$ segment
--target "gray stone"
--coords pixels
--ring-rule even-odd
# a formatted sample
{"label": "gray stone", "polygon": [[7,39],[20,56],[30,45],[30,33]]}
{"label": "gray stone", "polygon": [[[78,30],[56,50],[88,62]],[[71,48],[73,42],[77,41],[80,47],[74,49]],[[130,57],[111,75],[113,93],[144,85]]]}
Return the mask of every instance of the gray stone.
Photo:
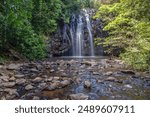
{"label": "gray stone", "polygon": [[26,76],[24,75],[19,74],[15,75],[15,78],[24,78]]}
{"label": "gray stone", "polygon": [[40,77],[36,77],[34,80],[33,78],[33,82],[37,83],[42,81],[44,79]]}
{"label": "gray stone", "polygon": [[38,86],[39,89],[45,89],[47,86],[47,84],[45,83],[40,83]]}
{"label": "gray stone", "polygon": [[69,98],[72,100],[88,100],[89,96],[82,93],[77,93],[79,94],[73,94],[69,95]]}
{"label": "gray stone", "polygon": [[32,72],[40,72],[35,68],[33,68],[29,70]]}
{"label": "gray stone", "polygon": [[53,79],[53,77],[50,77],[44,80],[47,82],[51,82]]}
{"label": "gray stone", "polygon": [[110,71],[103,74],[104,75],[106,76],[110,76],[114,73]]}
{"label": "gray stone", "polygon": [[58,88],[61,87],[61,82],[60,81],[56,81],[52,83],[48,88],[48,90],[53,90]]}
{"label": "gray stone", "polygon": [[15,95],[19,96],[18,92],[17,94],[17,89],[7,88],[3,90],[5,91],[4,92],[10,93],[8,94],[10,95]]}
{"label": "gray stone", "polygon": [[67,77],[68,75],[68,73],[67,75],[64,71],[61,75],[61,77]]}
{"label": "gray stone", "polygon": [[70,83],[70,81],[69,80],[65,80],[61,82],[62,87],[68,86]]}
{"label": "gray stone", "polygon": [[4,87],[9,88],[10,88],[14,87],[16,83],[14,82],[4,82],[6,83],[2,83]]}
{"label": "gray stone", "polygon": [[54,79],[52,80],[59,80],[61,78],[56,76],[52,78]]}
{"label": "gray stone", "polygon": [[15,70],[20,69],[18,68],[22,65],[18,64],[11,64],[6,68],[9,70]]}
{"label": "gray stone", "polygon": [[6,82],[10,81],[9,80],[9,76],[0,76],[0,79]]}
{"label": "gray stone", "polygon": [[24,88],[27,90],[32,90],[34,87],[33,86],[29,84],[30,85],[28,85]]}
{"label": "gray stone", "polygon": [[12,76],[9,80],[10,81],[15,81],[16,79],[16,78]]}
{"label": "gray stone", "polygon": [[93,72],[93,75],[99,75],[99,73],[97,72]]}
{"label": "gray stone", "polygon": [[98,83],[103,83],[105,81],[101,80],[97,80]]}
{"label": "gray stone", "polygon": [[75,82],[76,81],[79,85],[81,82],[81,78],[76,78]]}
{"label": "gray stone", "polygon": [[4,97],[6,97],[6,100],[12,100],[17,96],[15,94],[11,95],[8,94]]}
{"label": "gray stone", "polygon": [[124,85],[124,87],[132,89],[132,86],[128,84],[126,85]]}
{"label": "gray stone", "polygon": [[91,88],[91,82],[89,81],[84,81],[84,87],[87,88]]}
{"label": "gray stone", "polygon": [[24,79],[17,79],[16,82],[17,85],[21,85],[26,83],[26,80]]}
{"label": "gray stone", "polygon": [[53,69],[51,69],[50,72],[51,73],[55,72],[55,70]]}

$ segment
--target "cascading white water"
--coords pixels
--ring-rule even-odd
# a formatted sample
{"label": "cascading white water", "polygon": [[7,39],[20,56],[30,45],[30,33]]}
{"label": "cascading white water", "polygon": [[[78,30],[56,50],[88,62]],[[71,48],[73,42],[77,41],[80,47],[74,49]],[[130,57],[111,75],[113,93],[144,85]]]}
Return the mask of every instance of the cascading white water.
{"label": "cascading white water", "polygon": [[82,55],[83,51],[82,53],[83,49],[83,39],[84,41],[83,36],[83,22],[82,18],[83,18],[80,14],[77,22],[77,28],[75,42],[76,42],[75,45],[76,43],[75,48],[75,56],[82,56]]}
{"label": "cascading white water", "polygon": [[74,13],[71,18],[70,29],[69,28],[70,34],[70,35],[72,46],[72,56],[76,56],[76,46],[75,48],[76,40],[75,42],[76,34],[75,36],[76,32],[76,28],[75,30],[76,26],[76,23],[75,25],[76,20],[76,16]]}
{"label": "cascading white water", "polygon": [[[84,8],[81,13],[77,15],[73,14],[71,18],[70,24],[66,26],[66,24],[64,25],[63,30],[63,41],[66,40],[68,40],[68,37],[71,41],[71,50],[72,56],[82,56],[89,55],[87,56],[92,56],[96,55],[94,53],[94,48],[92,32],[92,28],[90,20],[90,17],[86,10]],[[87,47],[87,44],[88,46],[88,50],[84,48]],[[87,43],[85,40],[88,40],[88,44]]]}
{"label": "cascading white water", "polygon": [[87,26],[89,36],[88,39],[89,37],[90,46],[91,56],[92,56],[96,55],[94,53],[94,46],[93,42],[92,29],[90,21],[89,15],[85,9],[84,12],[85,10],[85,15]]}

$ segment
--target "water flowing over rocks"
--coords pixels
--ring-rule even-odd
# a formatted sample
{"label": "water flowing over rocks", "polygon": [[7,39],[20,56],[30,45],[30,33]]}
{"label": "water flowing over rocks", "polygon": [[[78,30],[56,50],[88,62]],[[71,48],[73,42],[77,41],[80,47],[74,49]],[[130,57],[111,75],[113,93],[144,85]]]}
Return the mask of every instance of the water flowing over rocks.
{"label": "water flowing over rocks", "polygon": [[0,99],[8,100],[11,99],[23,99],[27,100],[30,99],[37,100],[46,99],[46,100],[50,99],[81,100],[90,100],[97,99],[95,100],[108,99],[150,99],[150,74],[141,74],[135,71],[124,68],[124,63],[119,60],[112,60],[105,58],[94,58],[56,58],[49,60],[42,61],[28,62],[20,64],[13,64],[3,65],[0,69]]}

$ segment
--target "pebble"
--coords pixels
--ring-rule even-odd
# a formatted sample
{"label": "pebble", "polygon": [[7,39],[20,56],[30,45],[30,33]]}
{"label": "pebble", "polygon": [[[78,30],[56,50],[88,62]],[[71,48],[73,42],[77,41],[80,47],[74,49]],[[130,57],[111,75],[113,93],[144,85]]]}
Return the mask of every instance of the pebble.
{"label": "pebble", "polygon": [[14,87],[16,83],[14,82],[4,82],[6,83],[2,83],[4,87],[9,88],[10,88]]}
{"label": "pebble", "polygon": [[54,79],[52,80],[59,80],[61,78],[56,76],[52,78]]}
{"label": "pebble", "polygon": [[32,90],[34,87],[33,86],[29,84],[30,85],[28,85],[24,88],[27,90]]}
{"label": "pebble", "polygon": [[37,83],[42,81],[44,79],[40,77],[36,77],[34,80],[33,78],[33,82]]}
{"label": "pebble", "polygon": [[39,89],[43,89],[47,87],[47,84],[45,83],[40,83],[38,86]]}
{"label": "pebble", "polygon": [[128,84],[126,85],[124,85],[124,87],[132,89],[132,86]]}
{"label": "pebble", "polygon": [[6,68],[9,70],[15,70],[19,69],[20,65],[18,64],[11,64]]}
{"label": "pebble", "polygon": [[18,92],[17,94],[17,89],[7,88],[3,90],[5,91],[4,92],[10,93],[8,94],[10,95],[15,95],[19,96]]}
{"label": "pebble", "polygon": [[110,76],[114,73],[110,71],[103,74],[104,75],[106,76]]}
{"label": "pebble", "polygon": [[21,78],[25,77],[25,75],[21,75],[19,74],[14,76],[16,77],[14,78]]}
{"label": "pebble", "polygon": [[21,85],[26,83],[26,80],[24,79],[17,79],[16,82],[17,85]]}
{"label": "pebble", "polygon": [[84,81],[84,87],[87,88],[91,88],[91,82],[89,81]]}
{"label": "pebble", "polygon": [[55,72],[55,70],[53,69],[51,69],[50,72],[51,73]]}
{"label": "pebble", "polygon": [[60,81],[56,81],[54,82],[49,86],[53,89],[55,89],[61,87],[61,82]]}
{"label": "pebble", "polygon": [[10,81],[9,80],[9,76],[0,76],[0,79],[6,82]]}
{"label": "pebble", "polygon": [[16,79],[16,78],[12,76],[9,80],[10,81],[15,81]]}
{"label": "pebble", "polygon": [[69,80],[65,80],[61,82],[62,87],[68,86],[70,83],[70,81]]}

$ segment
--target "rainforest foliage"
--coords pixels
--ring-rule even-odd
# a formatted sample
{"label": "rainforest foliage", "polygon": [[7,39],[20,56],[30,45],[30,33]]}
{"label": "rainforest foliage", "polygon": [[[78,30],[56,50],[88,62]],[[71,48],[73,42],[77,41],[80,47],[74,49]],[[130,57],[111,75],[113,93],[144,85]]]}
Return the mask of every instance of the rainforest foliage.
{"label": "rainforest foliage", "polygon": [[105,4],[103,4],[99,9],[95,17],[96,18],[101,18],[103,21],[105,25],[104,30],[105,30],[109,31],[109,35],[102,43],[101,39],[96,39],[97,43],[98,44],[103,43],[103,45],[107,48],[107,52],[112,53],[115,51],[119,51],[119,53],[120,57],[124,60],[130,65],[136,69],[140,69],[144,70],[146,69],[150,69],[150,4],[149,0],[115,0],[117,1],[111,0],[115,3]]}
{"label": "rainforest foliage", "polygon": [[88,7],[92,4],[91,0],[0,0],[0,56],[10,49],[17,51],[26,57],[30,59],[34,59],[43,58],[46,56],[46,50],[45,37],[48,37],[51,33],[55,32],[60,21],[67,22],[69,22],[70,13],[79,11],[82,7]]}

